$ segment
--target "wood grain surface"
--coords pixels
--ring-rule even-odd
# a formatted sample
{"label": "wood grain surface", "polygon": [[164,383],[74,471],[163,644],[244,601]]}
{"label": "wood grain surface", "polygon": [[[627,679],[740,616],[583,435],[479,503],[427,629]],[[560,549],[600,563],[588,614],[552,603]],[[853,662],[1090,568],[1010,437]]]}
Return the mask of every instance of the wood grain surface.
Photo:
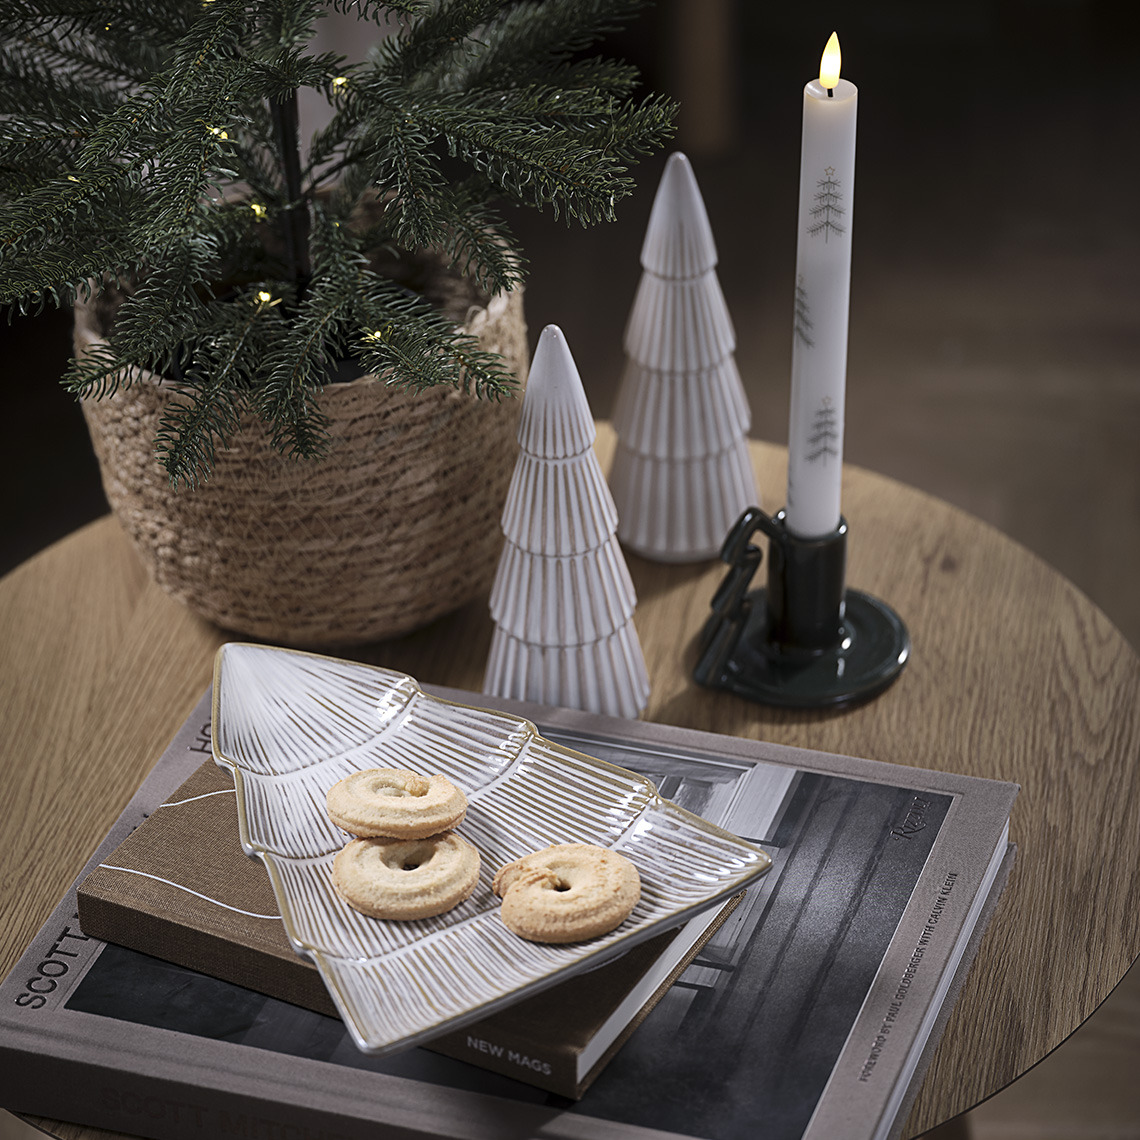
{"label": "wood grain surface", "polygon": [[[774,710],[700,688],[691,679],[696,637],[725,568],[717,563],[670,567],[627,556],[639,599],[635,620],[654,687],[645,718],[694,728],[1018,782],[1022,787],[1010,828],[1019,849],[1016,867],[904,1130],[910,1137],[952,1118],[1008,1084],[1052,1050],[1095,1010],[1140,953],[1140,661],[1109,621],[1074,587],[1035,556],[975,518],[891,480],[850,467],[845,472],[843,505],[850,526],[848,584],[887,600],[904,617],[912,637],[912,657],[898,682],[875,701],[850,711],[817,713]],[[0,975],[6,974],[209,683],[215,649],[230,636],[196,618],[149,583],[118,525],[106,517],[46,550],[0,581],[1,694],[6,715],[3,773],[4,841],[0,857]],[[479,690],[492,627],[482,599],[414,634],[342,654],[409,672],[422,681]],[[782,447],[751,443],[765,509],[781,507],[787,457]],[[68,1125],[66,1132],[37,1121],[58,1134],[87,1140],[111,1134]],[[614,436],[603,423],[597,449],[607,469]]]}

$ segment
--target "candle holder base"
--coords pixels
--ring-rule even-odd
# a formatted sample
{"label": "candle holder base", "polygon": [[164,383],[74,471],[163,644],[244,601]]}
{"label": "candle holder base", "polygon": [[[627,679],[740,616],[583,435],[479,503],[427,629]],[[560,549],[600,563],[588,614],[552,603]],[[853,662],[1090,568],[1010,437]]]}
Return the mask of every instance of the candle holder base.
{"label": "candle holder base", "polygon": [[896,612],[877,598],[856,590],[845,591],[844,637],[837,645],[813,655],[783,652],[770,638],[766,590],[761,588],[749,594],[750,618],[727,655],[714,654],[714,660],[701,659],[696,679],[708,687],[722,689],[763,704],[792,708],[839,708],[873,698],[885,690],[899,675],[909,654],[909,634]]}
{"label": "candle holder base", "polygon": [[[772,519],[757,508],[747,510],[727,537],[720,557],[732,567],[713,600],[713,612],[701,635],[701,655],[693,675],[699,683],[765,704],[791,708],[838,708],[867,700],[883,692],[900,674],[909,657],[910,639],[904,623],[890,606],[873,596],[844,586],[847,525],[843,519],[834,534],[804,540],[787,531],[782,511]],[[770,537],[768,588],[747,590],[761,559],[761,551],[748,540],[759,529]]]}

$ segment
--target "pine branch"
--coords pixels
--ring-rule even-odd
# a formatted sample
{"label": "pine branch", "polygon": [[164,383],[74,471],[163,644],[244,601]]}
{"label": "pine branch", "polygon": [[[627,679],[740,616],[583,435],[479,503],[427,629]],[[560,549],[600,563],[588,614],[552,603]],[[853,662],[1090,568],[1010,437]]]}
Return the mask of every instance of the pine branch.
{"label": "pine branch", "polygon": [[[113,45],[74,42],[63,36],[51,39],[14,31],[5,38],[9,50],[19,50],[24,58],[39,71],[49,73],[59,71],[91,84],[107,83],[121,89],[144,80],[148,71],[137,50],[127,54],[119,54]],[[150,62],[157,62],[154,56],[150,56]]]}
{"label": "pine branch", "polygon": [[631,65],[603,58],[595,58],[563,63],[553,63],[547,73],[539,77],[544,85],[569,90],[593,91],[606,94],[616,99],[625,99],[632,95],[641,82],[637,69]]}
{"label": "pine branch", "polygon": [[158,375],[169,375],[194,343],[204,318],[200,311],[204,302],[197,289],[207,283],[207,269],[193,251],[188,250],[180,260],[173,261],[144,278],[136,290],[124,299],[116,315],[115,324],[108,340],[90,347],[83,357],[73,360],[63,377],[64,386],[79,397],[104,398],[131,381],[130,363],[140,364]]}
{"label": "pine branch", "polygon": [[443,225],[435,205],[447,185],[431,152],[433,136],[421,130],[412,119],[390,135],[381,161],[370,170],[370,182],[386,188],[388,195],[385,205],[395,242],[411,249],[435,246],[442,237]]}
{"label": "pine branch", "polygon": [[[158,443],[172,483],[193,485],[207,475],[216,449],[250,408],[270,424],[274,445],[289,455],[321,455],[328,439],[317,397],[335,362],[349,353],[387,383],[416,390],[442,382],[497,399],[514,384],[504,365],[425,301],[369,268],[381,250],[436,250],[475,285],[491,293],[520,284],[526,261],[496,207],[499,199],[534,206],[589,224],[613,217],[616,202],[632,188],[627,166],[669,136],[674,106],[662,98],[635,99],[637,72],[626,64],[580,54],[640,7],[640,0],[260,0],[7,0],[0,8],[0,302],[61,304],[118,285],[126,290],[108,339],[69,368],[66,384],[87,396],[106,394],[145,368],[180,379],[185,395],[164,421]],[[396,28],[360,66],[308,46],[316,21],[329,8]],[[330,123],[310,140],[309,161],[302,167],[296,117],[298,91],[324,91],[336,106]]]}
{"label": "pine branch", "polygon": [[593,86],[564,87],[546,84],[530,84],[507,92],[464,97],[464,107],[508,127],[513,122],[520,130],[529,122],[570,132],[579,142],[598,147],[605,157],[615,156],[626,159],[655,150],[672,132],[673,102],[665,97],[651,96],[638,104],[619,100]]}
{"label": "pine branch", "polygon": [[[140,51],[148,51],[153,44],[167,42],[185,33],[197,15],[196,6],[177,0],[156,0],[141,6],[136,0],[7,0],[0,12],[0,34],[7,36],[30,29],[59,39],[65,36],[78,37],[95,33],[111,33],[111,37],[101,36],[108,41],[118,37],[128,49],[128,59]],[[148,43],[137,43],[137,35],[146,36]]]}
{"label": "pine branch", "polygon": [[352,351],[366,373],[374,374],[390,386],[417,391],[443,383],[455,385],[480,397],[496,399],[513,392],[516,381],[499,356],[479,350],[477,339],[463,332],[421,298],[410,294],[388,279],[369,273],[356,307],[356,325],[362,331]]}
{"label": "pine branch", "polygon": [[398,36],[387,39],[378,46],[376,58],[385,73],[407,85],[417,78],[423,83],[425,70],[431,72],[429,79],[454,62],[456,54],[471,50],[469,38],[508,6],[512,0],[439,0],[434,9],[425,9],[417,20],[405,26]]}
{"label": "pine branch", "polygon": [[266,339],[262,319],[265,308],[248,293],[227,304],[212,302],[207,307],[212,317],[211,334],[196,343],[194,359],[183,375],[180,386],[187,402],[173,404],[163,415],[156,438],[158,452],[173,488],[183,486],[193,489],[206,479],[214,464],[217,445],[226,445],[238,428],[241,414],[249,402],[249,380],[262,356]]}
{"label": "pine branch", "polygon": [[17,123],[0,121],[0,197],[15,197],[31,192],[46,180],[55,177],[60,169],[71,166],[76,146],[74,131],[49,124],[28,121]]}
{"label": "pine branch", "polygon": [[25,115],[28,120],[67,126],[75,130],[84,130],[112,109],[119,100],[118,92],[98,82],[87,80],[72,70],[58,75],[56,70],[27,54],[17,54],[14,42],[0,40],[0,115],[5,115],[8,127],[15,127]]}
{"label": "pine branch", "polygon": [[427,10],[429,6],[428,0],[400,0],[384,2],[380,0],[332,0],[333,11],[344,14],[352,13],[363,19],[368,19],[381,24],[389,23],[393,16],[415,16]]}
{"label": "pine branch", "polygon": [[517,83],[550,78],[552,67],[561,64],[623,26],[633,14],[645,6],[647,0],[543,0],[539,3],[524,3],[513,5],[481,31],[480,40],[483,49],[466,72],[453,75],[455,85],[467,88],[496,84],[502,75],[512,75]]}
{"label": "pine branch", "polygon": [[[243,394],[199,372],[183,385],[188,402],[172,404],[162,416],[156,438],[156,449],[166,471],[172,488],[184,487],[193,490],[206,480],[215,463],[217,446],[226,444],[236,432],[246,402]],[[228,371],[222,367],[220,374],[224,378]]]}
{"label": "pine branch", "polygon": [[492,191],[487,181],[478,176],[473,176],[457,187],[449,202],[440,204],[439,209],[446,222],[446,232],[438,247],[450,260],[450,266],[475,282],[480,289],[491,295],[512,289],[524,281],[526,260],[501,218],[485,204]]}
{"label": "pine branch", "polygon": [[551,206],[556,219],[562,213],[587,225],[613,219],[616,198],[629,192],[633,182],[618,176],[620,168],[585,145],[575,133],[559,126],[533,125],[527,128],[506,118],[492,121],[478,111],[454,108],[444,115],[431,111],[421,112],[422,119],[437,126],[445,139],[450,155],[467,161],[508,196],[537,207]]}
{"label": "pine branch", "polygon": [[300,49],[311,42],[315,33],[317,19],[324,14],[325,5],[323,0],[260,0],[257,16],[260,23],[268,32],[263,41],[267,45],[272,42],[278,49]]}

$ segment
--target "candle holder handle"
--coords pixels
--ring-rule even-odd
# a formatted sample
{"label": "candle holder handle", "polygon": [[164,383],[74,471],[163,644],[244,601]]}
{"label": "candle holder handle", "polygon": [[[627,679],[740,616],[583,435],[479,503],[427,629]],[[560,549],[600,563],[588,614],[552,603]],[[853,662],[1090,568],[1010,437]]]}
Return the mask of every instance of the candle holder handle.
{"label": "candle holder handle", "polygon": [[[803,708],[841,707],[877,696],[896,679],[909,657],[910,637],[900,617],[880,599],[845,587],[847,524],[843,518],[834,532],[817,538],[802,538],[788,530],[783,510],[772,516],[752,506],[741,515],[722,545],[721,558],[730,568],[712,600],[712,611],[699,640],[700,655],[693,678],[706,687],[726,690],[764,704]],[[748,590],[764,554],[751,540],[759,531],[769,539],[767,588]]]}

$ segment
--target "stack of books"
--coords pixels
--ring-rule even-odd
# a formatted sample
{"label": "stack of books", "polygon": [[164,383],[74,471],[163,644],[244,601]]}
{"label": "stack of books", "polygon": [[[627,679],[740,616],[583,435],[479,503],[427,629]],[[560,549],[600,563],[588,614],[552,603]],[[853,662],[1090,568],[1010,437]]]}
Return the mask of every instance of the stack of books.
{"label": "stack of books", "polygon": [[774,858],[773,870],[745,893],[597,967],[484,1019],[392,1056],[372,1057],[355,1048],[315,968],[286,941],[267,874],[239,846],[233,785],[211,758],[209,693],[204,697],[75,884],[0,989],[0,1105],[22,1111],[155,1137],[275,1136],[374,1137],[377,1123],[402,1136],[706,1137],[752,1136],[762,1120],[766,1138],[887,1137],[901,1124],[1011,864],[1008,821],[1017,786],[434,689],[449,700],[493,706],[531,718],[547,738],[651,777],[663,796],[764,847]]}

